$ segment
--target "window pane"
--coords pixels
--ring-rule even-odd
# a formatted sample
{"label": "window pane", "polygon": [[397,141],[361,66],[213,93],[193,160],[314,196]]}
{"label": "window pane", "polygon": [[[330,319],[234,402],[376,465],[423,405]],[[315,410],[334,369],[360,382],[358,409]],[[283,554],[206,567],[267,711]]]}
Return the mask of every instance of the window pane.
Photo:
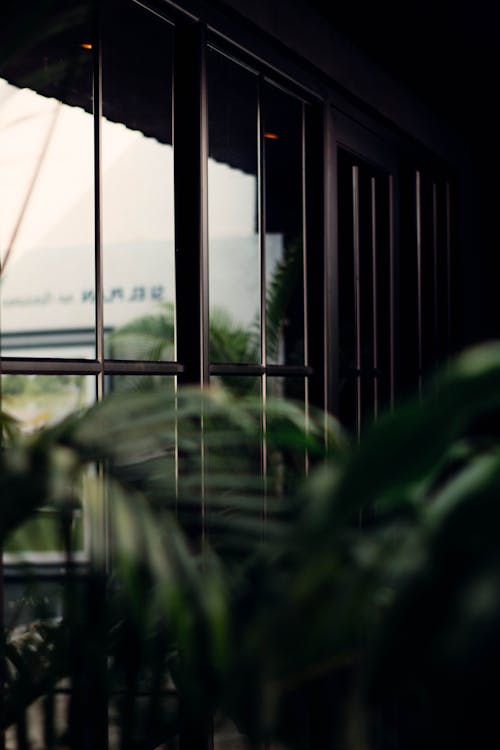
{"label": "window pane", "polygon": [[[267,394],[268,398],[267,413],[267,475],[269,492],[278,495],[297,492],[297,483],[305,476],[307,455],[305,444],[303,440],[306,429],[306,379],[302,377],[287,377],[267,376]],[[298,409],[299,413],[295,413],[292,419],[284,418],[282,409],[273,407],[273,400],[282,398],[290,399]]]}
{"label": "window pane", "polygon": [[[107,395],[127,396],[120,401],[121,420],[114,419],[112,410],[107,412],[108,432],[113,435],[113,448],[120,457],[118,474],[147,494],[151,501],[161,507],[172,507],[175,500],[177,457],[176,376],[140,375],[115,375],[106,377],[105,390]],[[127,422],[122,417],[125,410]],[[107,405],[112,408],[112,400]]]}
{"label": "window pane", "polygon": [[239,396],[250,396],[248,395],[259,396],[261,389],[261,377],[237,375],[222,375],[220,376],[210,376],[210,384],[216,387],[222,387],[234,395]]}
{"label": "window pane", "polygon": [[[262,403],[260,395],[262,378],[254,376],[227,376],[211,377],[211,386],[215,389],[223,387],[228,397],[215,396],[204,416],[202,437],[203,459],[200,476],[203,483],[203,515],[201,519],[203,525],[198,534],[203,533],[210,545],[217,553],[235,558],[248,555],[262,539],[263,528],[264,500],[262,437]],[[241,738],[225,725],[218,742],[227,741],[229,747],[237,746]],[[234,402],[232,397],[236,397],[238,401]]]}
{"label": "window pane", "polygon": [[439,360],[445,360],[450,351],[449,328],[449,293],[448,278],[449,270],[448,247],[447,204],[447,193],[449,189],[445,181],[438,181],[435,185],[435,207],[436,257],[435,261],[436,275],[435,279],[437,304],[436,316],[438,352]]}
{"label": "window pane", "polygon": [[266,221],[265,263],[266,267],[266,336],[267,362],[277,364],[304,364],[304,294],[303,243],[302,136],[302,103],[270,85],[265,85],[263,93],[264,143]]}
{"label": "window pane", "polygon": [[429,175],[419,173],[419,179],[417,187],[419,200],[418,208],[420,215],[420,256],[421,296],[422,374],[425,378],[437,363],[436,308],[437,297],[436,290],[436,263],[434,227],[433,183]]}
{"label": "window pane", "polygon": [[376,360],[375,366],[377,371],[376,392],[377,413],[389,406],[391,398],[392,374],[391,370],[392,364],[391,317],[392,273],[391,246],[390,235],[391,231],[390,188],[389,176],[380,174],[376,179],[376,251],[375,264],[376,286]]}
{"label": "window pane", "polygon": [[31,433],[42,427],[56,423],[73,412],[93,403],[95,399],[95,380],[94,376],[74,375],[19,375],[3,374],[1,380],[1,409],[18,420],[21,430],[26,433]]}
{"label": "window pane", "polygon": [[14,39],[19,39],[18,52],[0,68],[0,159],[2,174],[0,185],[0,253],[3,267],[1,291],[1,355],[61,356],[60,346],[83,344],[78,356],[95,357],[95,307],[87,299],[94,294],[94,207],[92,68],[90,2],[75,2],[68,12],[68,3],[56,0],[48,19],[45,5],[32,0],[23,4],[22,12],[5,13],[0,31],[0,48],[8,47]]}
{"label": "window pane", "polygon": [[[22,431],[28,434],[59,421],[73,412],[93,403],[95,399],[95,378],[91,376],[71,375],[3,375],[1,381],[1,409],[17,420]],[[28,556],[31,561],[45,562],[64,552],[64,548],[61,521],[61,514],[52,508],[41,508],[32,518],[18,528],[9,537],[5,545],[5,561],[19,561],[19,555]],[[74,510],[68,520],[72,549],[74,553],[83,553],[85,532],[83,517],[80,510]],[[85,490],[85,478],[81,486],[83,496]]]}
{"label": "window pane", "polygon": [[168,24],[134,3],[111,0],[106,5],[107,11],[103,35],[103,107],[102,134],[103,248],[104,316],[106,335],[106,356],[119,359],[174,360],[174,307],[175,299],[172,116],[172,29]]}
{"label": "window pane", "polygon": [[176,387],[176,376],[144,375],[129,374],[127,375],[115,375],[106,377],[105,388],[106,395],[118,393],[147,392],[157,392],[166,396],[165,407],[174,410]]}
{"label": "window pane", "polygon": [[357,286],[354,257],[355,253],[354,241],[355,215],[355,207],[353,199],[353,164],[350,154],[338,151],[338,221],[339,255],[338,262],[339,294],[339,418],[345,427],[354,431],[357,427],[359,416],[358,383],[357,338],[358,333]]}
{"label": "window pane", "polygon": [[375,221],[374,203],[376,196],[372,192],[372,176],[365,165],[358,165],[357,188],[357,201],[359,236],[357,266],[357,288],[359,296],[358,303],[359,318],[357,322],[359,329],[359,376],[361,419],[362,425],[370,422],[374,415],[375,409],[376,381],[374,377],[375,358],[376,320],[374,305],[376,294],[374,287],[374,278],[376,278],[376,268],[374,267],[373,228]]}
{"label": "window pane", "polygon": [[257,87],[257,76],[214,51],[210,51],[208,57],[209,157],[208,169],[209,235],[210,357],[212,362],[241,362],[254,363],[260,361],[260,265],[258,211]]}

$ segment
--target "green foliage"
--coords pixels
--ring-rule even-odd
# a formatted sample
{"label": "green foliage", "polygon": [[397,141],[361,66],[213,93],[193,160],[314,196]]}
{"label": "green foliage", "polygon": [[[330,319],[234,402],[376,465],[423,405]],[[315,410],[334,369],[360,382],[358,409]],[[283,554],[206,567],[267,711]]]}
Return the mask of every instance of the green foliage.
{"label": "green foliage", "polygon": [[[312,413],[306,432],[300,408],[283,401],[270,402],[265,416],[268,475],[262,478],[262,416],[258,398],[237,399],[225,390],[179,392],[176,411],[159,408],[163,394],[138,390],[116,396],[30,438],[10,438],[2,453],[2,539],[24,521],[39,503],[69,509],[78,501],[77,476],[97,463],[106,467],[106,493],[96,471],[88,480],[85,513],[93,529],[90,567],[83,586],[68,579],[61,618],[46,628],[46,618],[37,619],[38,646],[25,657],[21,645],[6,656],[12,661],[6,697],[9,721],[20,721],[20,708],[65,677],[80,685],[104,686],[117,724],[136,746],[153,747],[177,733],[180,721],[198,722],[207,712],[230,718],[255,743],[270,737],[290,748],[440,748],[456,744],[483,745],[489,735],[498,740],[495,705],[499,686],[500,566],[499,521],[500,457],[497,436],[500,407],[500,346],[493,345],[466,352],[432,382],[422,400],[405,403],[373,425],[356,445],[348,442],[334,423],[328,423],[329,455],[325,456],[324,415]],[[77,638],[84,655],[76,665],[70,645]],[[84,688],[73,700],[73,717],[86,701]],[[103,502],[110,531],[107,541],[102,534]],[[101,618],[87,618],[89,596]],[[303,479],[306,451],[312,468],[308,480]],[[24,689],[27,667],[36,678]]]}
{"label": "green foliage", "polygon": [[106,340],[108,355],[118,359],[128,359],[170,361],[175,360],[173,344],[175,337],[174,307],[172,303],[165,303],[160,314],[143,316],[133,320],[107,335]]}
{"label": "green foliage", "polygon": [[[303,250],[301,241],[290,242],[283,258],[277,265],[272,276],[267,285],[266,294],[266,342],[268,361],[279,362],[279,353],[283,334],[292,301],[297,292],[298,285],[302,277]],[[303,361],[303,351],[294,353],[294,360],[298,362]]]}
{"label": "green foliage", "polygon": [[[164,303],[158,313],[137,318],[109,333],[106,338],[108,356],[118,359],[133,359],[151,361],[174,361],[175,311],[173,303]],[[301,277],[303,256],[301,242],[293,242],[290,246],[282,260],[278,262],[267,285],[266,296],[266,344],[268,361],[277,363],[283,334],[293,297],[297,290],[297,285]],[[210,312],[210,361],[216,363],[245,363],[254,364],[260,362],[260,311],[251,326],[245,327],[235,323],[227,311],[220,308],[212,308]],[[252,391],[252,380],[232,377],[224,379],[224,385],[241,396]],[[303,354],[295,352],[295,361],[300,362]]]}
{"label": "green foliage", "polygon": [[211,310],[210,321],[210,344],[211,362],[237,362],[256,363],[260,361],[260,339],[257,325],[249,330],[238,325],[233,322],[230,315],[224,310],[215,308]]}
{"label": "green foliage", "polygon": [[2,396],[4,400],[13,397],[22,395],[28,398],[49,394],[60,394],[61,390],[75,388],[81,388],[84,380],[84,376],[59,374],[60,375],[48,377],[43,375],[7,375],[2,376]]}

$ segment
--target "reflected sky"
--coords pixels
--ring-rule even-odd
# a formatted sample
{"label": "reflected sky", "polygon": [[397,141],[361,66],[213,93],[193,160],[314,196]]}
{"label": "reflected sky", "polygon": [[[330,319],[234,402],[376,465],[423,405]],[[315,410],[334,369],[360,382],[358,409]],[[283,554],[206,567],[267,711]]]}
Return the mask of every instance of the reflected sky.
{"label": "reflected sky", "polygon": [[[2,333],[81,329],[94,329],[94,219],[93,116],[79,107],[70,106],[27,89],[19,89],[0,78],[0,253],[3,260],[15,233],[15,239],[1,281],[1,323]],[[161,302],[174,300],[173,254],[174,232],[173,204],[169,208],[159,190],[147,189],[158,180],[169,181],[165,174],[173,172],[173,147],[104,117],[102,123],[102,160],[106,253],[105,267],[113,268],[110,284],[103,277],[107,325],[114,328],[135,317],[161,310]],[[211,240],[221,259],[220,272],[213,273],[210,290],[214,301],[226,299],[236,323],[248,326],[256,319],[255,293],[241,295],[246,283],[258,284],[255,268],[255,212],[256,176],[210,158],[209,167],[210,191],[225,198],[208,202]],[[68,350],[43,351],[32,345],[28,356],[68,356]],[[74,347],[71,356],[94,356],[93,350]],[[281,253],[280,235],[275,235],[273,255],[278,259]],[[138,189],[129,192],[123,188],[132,175]],[[157,264],[161,252],[164,281],[158,279]],[[238,264],[223,261],[237,250]],[[13,351],[3,353],[18,356],[24,351],[18,347]],[[134,262],[139,243],[141,263]]]}

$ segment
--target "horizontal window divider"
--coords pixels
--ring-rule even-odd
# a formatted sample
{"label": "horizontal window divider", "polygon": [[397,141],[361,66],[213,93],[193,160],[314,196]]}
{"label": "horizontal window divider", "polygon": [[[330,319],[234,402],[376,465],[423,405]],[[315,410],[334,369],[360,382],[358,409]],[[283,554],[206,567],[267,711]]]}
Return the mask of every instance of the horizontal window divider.
{"label": "horizontal window divider", "polygon": [[265,369],[267,375],[275,377],[280,376],[284,377],[299,376],[307,377],[314,374],[314,369],[308,366],[292,365],[268,365]]}
{"label": "horizontal window divider", "polygon": [[[75,562],[67,563],[64,559],[64,553],[61,553],[60,560],[56,563],[52,561],[36,560],[21,562],[4,560],[4,579],[5,583],[9,582],[16,583],[32,583],[33,580],[50,583],[53,582],[58,583],[69,579],[87,582],[91,577],[91,570],[88,562]],[[5,553],[13,556],[16,553]]]}
{"label": "horizontal window divider", "polygon": [[105,374],[144,374],[151,375],[155,374],[174,375],[184,373],[184,366],[175,362],[167,362],[124,360],[104,360],[103,370]]}
{"label": "horizontal window divider", "polygon": [[63,374],[90,375],[99,373],[101,366],[96,360],[66,359],[21,358],[1,358],[0,363],[0,374]]}
{"label": "horizontal window divider", "polygon": [[210,375],[229,375],[258,376],[265,373],[265,369],[262,365],[246,364],[220,363],[222,364],[212,364],[209,369]]}
{"label": "horizontal window divider", "polygon": [[307,366],[285,365],[269,365],[265,366],[249,364],[225,363],[210,365],[210,375],[219,375],[256,376],[262,375],[288,377],[295,376],[301,376],[306,377],[311,376],[314,372],[313,368]]}
{"label": "horizontal window divider", "polygon": [[106,374],[159,374],[172,375],[181,374],[184,370],[183,365],[173,362],[154,362],[119,360],[105,360],[102,366],[97,360],[57,359],[27,358],[1,358],[0,363],[0,374],[45,374],[56,375],[63,374],[90,375],[97,374],[102,371]]}

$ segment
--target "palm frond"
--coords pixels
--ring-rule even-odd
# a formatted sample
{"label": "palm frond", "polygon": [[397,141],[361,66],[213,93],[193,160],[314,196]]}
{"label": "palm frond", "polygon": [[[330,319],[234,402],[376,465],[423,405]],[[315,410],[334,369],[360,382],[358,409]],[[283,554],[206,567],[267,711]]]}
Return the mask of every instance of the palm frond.
{"label": "palm frond", "polygon": [[303,258],[302,245],[300,241],[290,242],[283,257],[277,264],[270,279],[267,284],[266,295],[266,345],[268,356],[268,362],[279,363],[280,348],[282,344],[283,330],[289,315],[291,302],[297,294],[298,286],[303,272],[302,268]]}

